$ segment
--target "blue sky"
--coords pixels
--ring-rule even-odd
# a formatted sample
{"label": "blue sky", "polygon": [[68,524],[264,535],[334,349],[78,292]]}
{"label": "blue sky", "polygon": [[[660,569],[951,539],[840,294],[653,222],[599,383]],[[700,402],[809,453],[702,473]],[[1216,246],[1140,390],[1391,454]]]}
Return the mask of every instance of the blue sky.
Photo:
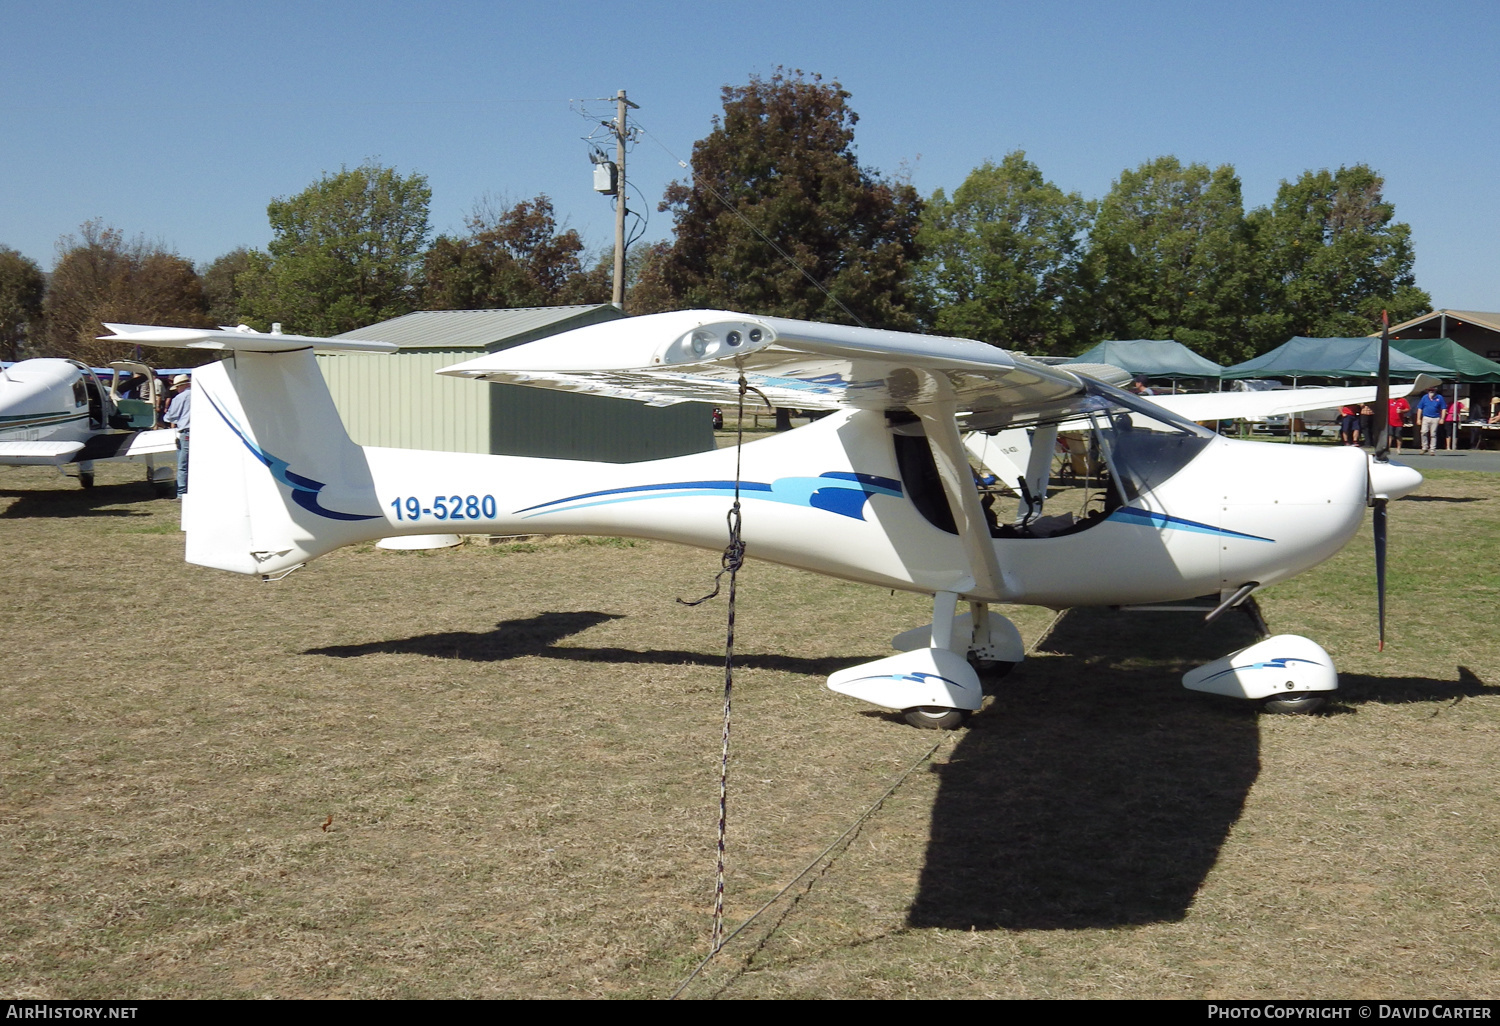
{"label": "blue sky", "polygon": [[[461,231],[464,216],[485,196],[514,201],[548,193],[562,216],[597,249],[613,240],[610,201],[593,193],[584,137],[592,127],[569,102],[629,92],[645,135],[631,152],[628,169],[652,213],[647,238],[664,238],[671,227],[655,202],[720,108],[720,89],[786,65],[842,82],[860,119],[855,138],[862,162],[885,173],[905,171],[922,194],[957,187],[976,165],[1020,148],[1062,188],[1100,198],[1124,169],[1161,155],[1238,169],[1248,207],[1269,203],[1279,183],[1308,169],[1366,162],[1382,173],[1399,218],[1414,228],[1417,281],[1441,308],[1500,309],[1500,3],[1067,3],[709,2],[389,3],[46,3],[0,0],[7,46],[0,76],[0,241],[51,267],[58,238],[94,217],[204,263],[239,245],[267,244],[266,202],[299,192],[322,174],[372,159],[430,179],[433,231]],[[612,105],[595,101],[586,110],[609,118]]]}

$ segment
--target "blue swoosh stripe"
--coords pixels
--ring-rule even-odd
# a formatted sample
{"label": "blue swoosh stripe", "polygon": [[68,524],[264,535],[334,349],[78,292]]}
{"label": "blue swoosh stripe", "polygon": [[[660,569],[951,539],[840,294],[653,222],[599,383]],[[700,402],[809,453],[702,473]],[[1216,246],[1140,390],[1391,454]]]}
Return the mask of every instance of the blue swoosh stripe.
{"label": "blue swoosh stripe", "polygon": [[1157,527],[1172,530],[1181,530],[1193,533],[1201,533],[1273,543],[1272,539],[1222,528],[1165,514],[1127,506],[1115,510],[1108,519],[1123,523]]}
{"label": "blue swoosh stripe", "polygon": [[1316,661],[1295,657],[1281,657],[1241,667],[1232,667],[1204,679],[1203,684],[1222,676],[1244,670],[1250,670],[1268,668],[1285,668],[1292,663],[1304,663],[1310,665],[1319,666],[1324,665]]}
{"label": "blue swoosh stripe", "polygon": [[321,506],[318,500],[318,493],[326,484],[293,472],[286,461],[267,452],[249,440],[235,420],[215,402],[211,394],[206,392],[202,393],[213,409],[259,462],[269,469],[274,479],[289,489],[292,501],[309,511],[329,519],[348,521],[379,519],[381,515],[367,515],[353,514],[327,509]]}
{"label": "blue swoosh stripe", "polygon": [[[877,494],[898,497],[903,494],[900,482],[882,476],[839,471],[826,473],[816,478],[789,477],[770,482],[740,482],[740,492],[754,498],[817,509],[854,519],[864,520],[863,508],[870,497]],[[602,490],[577,494],[515,511],[526,518],[596,506],[653,499],[733,495],[734,481],[711,480],[659,483]]]}

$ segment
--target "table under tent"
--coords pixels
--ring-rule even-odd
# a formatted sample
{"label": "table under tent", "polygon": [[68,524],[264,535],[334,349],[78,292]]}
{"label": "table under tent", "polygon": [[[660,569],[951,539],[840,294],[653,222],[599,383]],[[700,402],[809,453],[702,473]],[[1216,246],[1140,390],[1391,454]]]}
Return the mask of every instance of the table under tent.
{"label": "table under tent", "polygon": [[[1500,364],[1480,356],[1453,340],[1445,338],[1431,339],[1391,340],[1393,353],[1398,350],[1406,355],[1444,368],[1443,376],[1451,381],[1450,406],[1456,406],[1459,399],[1458,390],[1459,383],[1500,385]],[[1492,402],[1475,404],[1471,390],[1469,414],[1472,421],[1486,422],[1500,407]],[[1456,417],[1448,429],[1450,447],[1457,448],[1458,432],[1461,425]],[[1490,399],[1500,395],[1500,389],[1490,389]]]}

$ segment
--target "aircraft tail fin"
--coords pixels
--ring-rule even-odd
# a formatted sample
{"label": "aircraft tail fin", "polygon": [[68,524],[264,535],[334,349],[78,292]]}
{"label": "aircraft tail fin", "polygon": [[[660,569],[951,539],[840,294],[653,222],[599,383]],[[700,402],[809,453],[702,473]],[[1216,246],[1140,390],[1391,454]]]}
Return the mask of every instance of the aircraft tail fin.
{"label": "aircraft tail fin", "polygon": [[364,451],[348,437],[310,347],[288,352],[237,351],[231,359],[199,368],[193,375],[193,406],[189,445],[189,488],[183,499],[183,526],[187,534],[186,559],[193,563],[246,574],[269,575],[285,571],[340,546],[381,537],[388,524],[377,502]]}

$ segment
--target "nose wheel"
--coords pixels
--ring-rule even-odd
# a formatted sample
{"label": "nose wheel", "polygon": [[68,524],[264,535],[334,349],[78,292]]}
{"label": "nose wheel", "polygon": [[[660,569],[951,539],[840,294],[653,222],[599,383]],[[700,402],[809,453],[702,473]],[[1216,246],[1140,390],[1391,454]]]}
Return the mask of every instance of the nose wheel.
{"label": "nose wheel", "polygon": [[1327,697],[1326,693],[1300,693],[1268,697],[1262,703],[1262,710],[1267,713],[1278,714],[1310,714],[1322,708],[1326,703]]}
{"label": "nose wheel", "polygon": [[913,726],[923,729],[954,730],[962,726],[970,714],[965,710],[933,706],[924,706],[904,710],[903,715],[907,722]]}

